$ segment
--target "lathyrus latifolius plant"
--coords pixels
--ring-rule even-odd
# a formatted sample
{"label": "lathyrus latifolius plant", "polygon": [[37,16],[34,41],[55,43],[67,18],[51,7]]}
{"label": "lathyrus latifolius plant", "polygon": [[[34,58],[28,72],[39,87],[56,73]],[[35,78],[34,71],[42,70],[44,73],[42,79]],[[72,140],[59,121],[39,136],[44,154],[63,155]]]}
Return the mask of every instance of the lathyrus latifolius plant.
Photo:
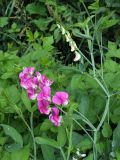
{"label": "lathyrus latifolius plant", "polygon": [[34,75],[34,72],[35,68],[33,67],[25,67],[21,73],[19,74],[20,84],[26,91],[30,100],[37,100],[37,103],[38,109],[40,113],[45,115],[49,115],[49,118],[52,123],[54,123],[55,126],[60,126],[61,120],[62,120],[62,116],[59,115],[59,110],[57,106],[50,107],[52,104],[60,106],[61,105],[67,105],[68,103],[68,97],[69,97],[67,92],[59,92],[61,91],[56,92],[52,99],[51,98],[51,86],[53,82],[54,81],[49,80],[46,76],[41,74],[40,72],[36,72],[36,75]]}

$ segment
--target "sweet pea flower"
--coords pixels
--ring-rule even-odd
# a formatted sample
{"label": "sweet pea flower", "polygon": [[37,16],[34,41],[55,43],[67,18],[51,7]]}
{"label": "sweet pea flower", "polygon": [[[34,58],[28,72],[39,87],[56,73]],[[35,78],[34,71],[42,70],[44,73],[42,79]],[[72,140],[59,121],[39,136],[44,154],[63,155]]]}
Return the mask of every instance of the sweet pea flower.
{"label": "sweet pea flower", "polygon": [[44,100],[38,101],[38,108],[41,114],[49,115],[50,111],[49,104],[51,103],[49,101],[42,99]]}
{"label": "sweet pea flower", "polygon": [[32,88],[29,88],[26,90],[29,98],[31,100],[35,100],[37,98],[38,94],[37,94],[35,89],[31,87]]}
{"label": "sweet pea flower", "polygon": [[33,74],[35,69],[33,68],[35,67],[25,67],[21,73],[19,74],[20,84],[23,88],[28,89],[26,88],[32,87],[30,86],[34,83],[33,80]]}
{"label": "sweet pea flower", "polygon": [[53,108],[52,106],[52,112],[49,116],[50,121],[56,126],[60,126],[60,123],[62,118],[63,117],[59,116],[59,109],[58,108],[54,106]]}
{"label": "sweet pea flower", "polygon": [[68,93],[64,92],[56,92],[52,99],[52,102],[57,105],[67,105],[68,103]]}
{"label": "sweet pea flower", "polygon": [[42,85],[47,86],[52,86],[50,85],[54,82],[50,80],[44,75],[42,75],[41,78],[41,80],[40,80],[42,84]]}
{"label": "sweet pea flower", "polygon": [[39,101],[44,99],[50,101],[51,100],[50,96],[51,92],[51,88],[46,86],[44,86],[39,94],[38,93],[37,100]]}
{"label": "sweet pea flower", "polygon": [[20,72],[19,77],[20,79],[29,77],[33,75],[35,68],[33,67],[25,67],[21,73]]}

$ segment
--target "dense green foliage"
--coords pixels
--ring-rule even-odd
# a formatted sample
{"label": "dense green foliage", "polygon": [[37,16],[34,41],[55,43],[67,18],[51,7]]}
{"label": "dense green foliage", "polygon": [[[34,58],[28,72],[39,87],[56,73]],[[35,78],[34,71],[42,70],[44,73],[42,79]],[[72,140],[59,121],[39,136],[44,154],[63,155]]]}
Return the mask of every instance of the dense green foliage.
{"label": "dense green foliage", "polygon": [[[120,83],[119,85],[120,78],[120,36],[119,38],[120,31],[119,27],[120,21],[120,2],[111,0],[101,1],[97,0],[92,1],[82,0],[25,0],[0,0],[0,87],[0,160],[61,160],[72,160],[73,158],[88,160],[120,160]],[[35,102],[29,100],[25,92],[20,86],[18,76],[24,66],[33,66],[42,73],[46,74],[48,77],[54,81],[53,87],[53,92],[57,90],[61,91],[66,90],[70,96],[69,104],[63,108],[63,121],[60,127],[56,127],[44,116],[39,113]],[[57,25],[58,23],[62,26],[70,33],[72,38],[77,44],[81,58],[77,63],[73,61],[75,54],[71,51],[69,46]],[[82,158],[81,154],[86,154],[86,157]],[[78,149],[81,155],[76,154]]]}

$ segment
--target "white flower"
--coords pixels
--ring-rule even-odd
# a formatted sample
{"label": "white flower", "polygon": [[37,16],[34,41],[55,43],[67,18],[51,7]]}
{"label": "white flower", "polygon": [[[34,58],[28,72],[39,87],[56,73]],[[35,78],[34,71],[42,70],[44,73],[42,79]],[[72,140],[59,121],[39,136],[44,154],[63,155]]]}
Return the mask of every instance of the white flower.
{"label": "white flower", "polygon": [[64,35],[66,31],[65,30],[63,27],[61,27],[62,35]]}
{"label": "white flower", "polygon": [[80,56],[79,52],[75,51],[75,57],[73,61],[75,61],[75,62],[79,60],[81,58],[81,54]]}
{"label": "white flower", "polygon": [[66,42],[70,42],[71,38],[71,36],[69,32],[67,31],[66,30],[65,39],[66,37]]}
{"label": "white flower", "polygon": [[60,30],[61,26],[58,24],[57,25],[57,26]]}
{"label": "white flower", "polygon": [[69,43],[69,45],[71,48],[71,52],[75,51],[77,48],[76,44],[72,39]]}

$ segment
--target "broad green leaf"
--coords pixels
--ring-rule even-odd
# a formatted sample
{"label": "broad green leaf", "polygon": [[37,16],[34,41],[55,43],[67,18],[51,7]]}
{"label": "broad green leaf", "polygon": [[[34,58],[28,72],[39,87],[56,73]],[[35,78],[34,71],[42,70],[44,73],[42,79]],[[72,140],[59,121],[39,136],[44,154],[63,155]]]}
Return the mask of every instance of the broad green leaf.
{"label": "broad green leaf", "polygon": [[111,60],[106,60],[104,64],[104,69],[108,72],[116,72],[116,69],[117,71],[119,66],[115,61]]}
{"label": "broad green leaf", "polygon": [[14,128],[8,125],[2,124],[0,124],[1,127],[3,128],[6,135],[9,136],[17,143],[22,147],[23,147],[23,140],[21,134],[20,136],[20,132],[19,134],[18,131]]}
{"label": "broad green leaf", "polygon": [[49,120],[45,120],[41,125],[40,127],[40,131],[45,131],[49,130],[52,126],[52,124]]}
{"label": "broad green leaf", "polygon": [[120,149],[116,151],[116,156],[117,160],[119,160],[120,158]]}
{"label": "broad green leaf", "polygon": [[41,18],[37,20],[33,20],[33,23],[42,31],[46,31],[44,30],[48,29],[48,27],[49,23],[53,21],[54,20],[50,17],[46,18],[45,20],[45,18]]}
{"label": "broad green leaf", "polygon": [[49,138],[37,137],[36,136],[35,140],[37,144],[43,144],[51,146],[58,149],[60,148],[59,144],[54,140]]}
{"label": "broad green leaf", "polygon": [[80,104],[79,107],[79,111],[84,115],[86,115],[88,111],[89,107],[89,97],[85,95],[84,94],[81,98]]}
{"label": "broad green leaf", "polygon": [[44,37],[43,40],[43,48],[48,51],[51,51],[54,47],[51,45],[54,43],[53,36],[49,36],[51,37]]}
{"label": "broad green leaf", "polygon": [[83,151],[84,152],[85,151],[92,148],[92,143],[90,139],[85,138],[84,137],[78,145],[82,152]]}
{"label": "broad green leaf", "polygon": [[12,78],[14,74],[13,72],[6,72],[8,73],[4,73],[1,77],[1,79],[5,79]]}
{"label": "broad green leaf", "polygon": [[109,138],[112,134],[112,130],[109,124],[108,123],[104,123],[102,131],[102,133],[105,138]]}
{"label": "broad green leaf", "polygon": [[7,139],[7,137],[1,137],[0,135],[0,145],[4,145],[6,143]]}
{"label": "broad green leaf", "polygon": [[41,145],[42,152],[44,160],[55,160],[54,150],[55,149],[50,146],[45,145]]}
{"label": "broad green leaf", "polygon": [[13,85],[9,86],[6,90],[8,95],[12,102],[17,103],[20,99],[20,95],[19,91],[15,85]]}
{"label": "broad green leaf", "polygon": [[85,160],[93,160],[93,153],[91,153],[85,158],[83,159]]}
{"label": "broad green leaf", "polygon": [[111,27],[118,23],[118,20],[117,19],[113,19],[111,18],[113,14],[113,11],[112,13],[104,17],[102,16],[98,21],[96,26],[95,27],[96,31],[102,31]]}
{"label": "broad green leaf", "polygon": [[32,112],[31,111],[31,105],[30,100],[29,100],[27,95],[25,91],[23,89],[21,96],[23,102],[28,111]]}
{"label": "broad green leaf", "polygon": [[2,28],[8,24],[8,17],[0,17],[0,27]]}
{"label": "broad green leaf", "polygon": [[76,132],[73,132],[72,135],[72,144],[75,146],[80,143],[80,142],[82,139],[82,135]]}
{"label": "broad green leaf", "polygon": [[28,144],[27,146],[26,146],[23,148],[17,151],[12,152],[11,155],[11,160],[29,160],[30,150],[30,148]]}
{"label": "broad green leaf", "polygon": [[26,36],[28,37],[28,41],[31,42],[34,40],[34,36],[32,32],[30,30],[26,30]]}
{"label": "broad green leaf", "polygon": [[46,9],[44,5],[43,4],[39,4],[31,3],[26,6],[26,10],[31,14],[35,14],[46,15]]}
{"label": "broad green leaf", "polygon": [[119,122],[113,133],[113,138],[112,145],[114,149],[119,149],[120,147],[120,142],[119,144],[120,140],[120,122]]}
{"label": "broad green leaf", "polygon": [[62,126],[61,125],[58,129],[57,141],[60,147],[63,147],[65,144],[67,139],[66,134],[65,128]]}

